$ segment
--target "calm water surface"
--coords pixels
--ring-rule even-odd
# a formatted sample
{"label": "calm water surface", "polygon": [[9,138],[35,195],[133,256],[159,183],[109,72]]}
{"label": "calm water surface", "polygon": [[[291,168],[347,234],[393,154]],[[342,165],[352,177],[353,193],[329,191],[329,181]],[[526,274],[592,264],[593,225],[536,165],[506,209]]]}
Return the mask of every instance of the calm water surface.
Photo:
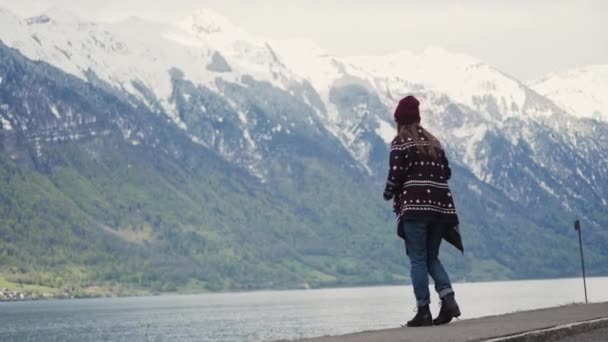
{"label": "calm water surface", "polygon": [[[0,303],[0,341],[43,341],[72,342],[127,341],[131,342],[150,341],[265,341],[340,334],[365,330],[396,327],[411,317],[415,306],[411,287],[407,286],[382,287],[216,294],[85,300]],[[455,284],[464,319],[584,301],[582,282],[579,278],[556,280]],[[608,301],[608,278],[593,278],[588,280],[589,300],[595,302]],[[438,313],[438,304],[433,303],[432,311]]]}

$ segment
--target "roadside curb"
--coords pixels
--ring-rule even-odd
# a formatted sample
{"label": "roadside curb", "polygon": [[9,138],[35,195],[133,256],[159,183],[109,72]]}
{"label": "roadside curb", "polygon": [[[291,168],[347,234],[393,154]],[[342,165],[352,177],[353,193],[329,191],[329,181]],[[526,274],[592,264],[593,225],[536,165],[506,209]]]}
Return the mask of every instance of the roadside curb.
{"label": "roadside curb", "polygon": [[481,341],[485,342],[542,342],[566,337],[586,332],[590,330],[598,329],[608,327],[608,317],[601,318],[585,321],[561,325],[544,329],[537,330],[506,336],[493,338]]}

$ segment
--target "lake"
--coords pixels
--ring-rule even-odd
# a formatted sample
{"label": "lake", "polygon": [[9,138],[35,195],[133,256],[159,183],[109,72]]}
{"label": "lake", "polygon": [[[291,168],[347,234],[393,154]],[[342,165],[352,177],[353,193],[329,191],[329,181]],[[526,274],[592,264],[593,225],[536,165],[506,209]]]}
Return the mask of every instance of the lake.
{"label": "lake", "polygon": [[[28,302],[0,303],[0,341],[38,342],[49,341],[65,342],[138,341],[267,341],[340,334],[365,330],[397,327],[413,316],[415,303],[410,286],[378,287],[256,292],[101,299],[63,300]],[[557,280],[469,283],[454,284],[463,314],[463,319],[566,304],[584,301],[582,279],[561,279]],[[588,282],[589,300],[595,302],[608,301],[608,278],[590,278]],[[435,296],[431,309],[435,315],[439,309]]]}

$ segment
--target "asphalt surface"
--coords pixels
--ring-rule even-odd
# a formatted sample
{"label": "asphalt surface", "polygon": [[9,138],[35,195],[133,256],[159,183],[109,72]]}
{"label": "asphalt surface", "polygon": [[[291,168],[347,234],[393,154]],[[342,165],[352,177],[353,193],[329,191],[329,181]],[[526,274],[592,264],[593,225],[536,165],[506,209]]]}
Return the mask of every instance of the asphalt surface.
{"label": "asphalt surface", "polygon": [[551,340],[551,342],[608,342],[608,328],[601,328],[599,329],[592,330],[588,332],[567,337],[560,339],[555,340]]}
{"label": "asphalt surface", "polygon": [[[393,329],[363,332],[341,336],[325,337],[301,340],[309,342],[436,342],[461,342],[490,340],[500,337],[508,336],[575,323],[599,319],[608,317],[608,303],[599,303],[597,304],[581,304],[501,315],[453,322],[447,325],[435,327],[415,328],[397,328]],[[601,330],[590,337],[594,338],[599,335],[601,339],[606,330]],[[608,339],[604,338],[601,342],[608,342]]]}

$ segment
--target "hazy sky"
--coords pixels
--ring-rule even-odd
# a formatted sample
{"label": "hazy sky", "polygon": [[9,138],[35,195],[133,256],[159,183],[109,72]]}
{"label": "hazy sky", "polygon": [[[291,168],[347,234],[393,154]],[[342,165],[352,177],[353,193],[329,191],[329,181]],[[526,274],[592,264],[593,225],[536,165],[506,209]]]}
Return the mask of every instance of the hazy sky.
{"label": "hazy sky", "polygon": [[211,8],[250,32],[273,38],[305,37],[315,41],[334,55],[380,55],[404,49],[420,51],[429,46],[439,46],[452,51],[465,53],[486,61],[502,70],[523,80],[539,77],[550,71],[558,71],[590,64],[608,64],[608,0],[520,0],[502,1],[480,0],[474,1],[440,0],[415,1],[397,0],[169,0],[0,0],[0,5],[23,15],[37,14],[52,6],[66,9],[82,17],[98,20],[114,20],[134,15],[164,21],[174,21],[186,16],[197,8]]}

